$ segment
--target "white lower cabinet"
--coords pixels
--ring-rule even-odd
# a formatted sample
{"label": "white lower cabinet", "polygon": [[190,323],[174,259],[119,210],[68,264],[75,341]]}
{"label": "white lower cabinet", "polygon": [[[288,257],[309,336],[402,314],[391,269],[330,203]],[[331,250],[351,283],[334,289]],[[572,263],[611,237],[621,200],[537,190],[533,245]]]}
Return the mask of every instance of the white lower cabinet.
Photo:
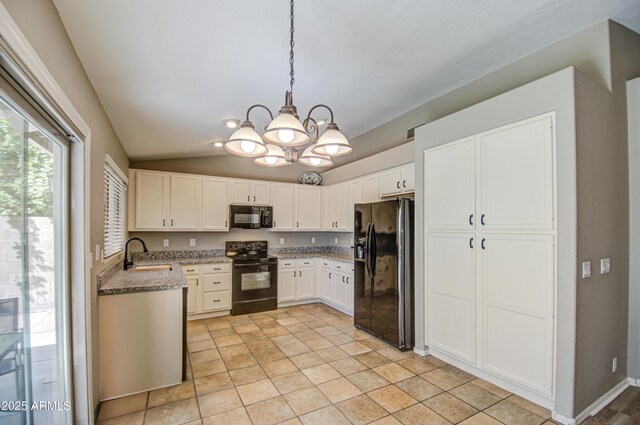
{"label": "white lower cabinet", "polygon": [[350,315],[353,315],[354,297],[354,270],[353,265],[345,263],[320,259],[320,291],[319,296],[325,303],[334,307]]}
{"label": "white lower cabinet", "polygon": [[231,264],[227,263],[217,263],[215,264],[191,265],[182,266],[183,272],[189,284],[187,296],[187,314],[199,314],[214,313],[231,309]]}
{"label": "white lower cabinet", "polygon": [[279,261],[278,272],[278,302],[282,303],[312,299],[315,297],[315,259],[305,259],[303,260],[289,260]]}
{"label": "white lower cabinet", "polygon": [[327,303],[332,304],[334,297],[334,278],[335,272],[328,266],[321,266],[320,277],[320,298]]}
{"label": "white lower cabinet", "polygon": [[353,314],[353,276],[344,272],[336,272],[334,283],[334,305],[339,309],[350,314]]}

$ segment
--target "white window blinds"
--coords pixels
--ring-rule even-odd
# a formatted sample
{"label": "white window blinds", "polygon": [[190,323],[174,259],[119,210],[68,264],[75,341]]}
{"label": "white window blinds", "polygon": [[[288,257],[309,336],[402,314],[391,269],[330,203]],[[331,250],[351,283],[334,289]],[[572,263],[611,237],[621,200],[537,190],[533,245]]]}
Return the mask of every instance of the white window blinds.
{"label": "white window blinds", "polygon": [[104,256],[105,258],[116,254],[124,249],[125,238],[126,234],[125,222],[126,208],[126,182],[114,168],[106,161],[104,171]]}

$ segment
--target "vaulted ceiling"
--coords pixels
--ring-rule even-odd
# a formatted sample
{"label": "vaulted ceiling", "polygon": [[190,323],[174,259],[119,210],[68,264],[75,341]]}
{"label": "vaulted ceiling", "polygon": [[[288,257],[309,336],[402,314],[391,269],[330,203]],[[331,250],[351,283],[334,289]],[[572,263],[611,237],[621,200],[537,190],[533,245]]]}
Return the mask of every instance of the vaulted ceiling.
{"label": "vaulted ceiling", "polygon": [[[232,132],[221,123],[228,118],[243,119],[247,107],[256,103],[266,104],[276,113],[283,102],[288,83],[289,2],[285,0],[108,0],[54,0],[76,51],[126,151],[133,160],[186,157],[221,153],[210,142],[227,139]],[[296,5],[296,80],[293,98],[302,115],[315,103],[326,103],[334,109],[337,123],[348,137],[359,135],[423,103],[609,17],[640,33],[640,8],[635,0],[503,0],[483,1],[389,0],[300,0]],[[268,118],[257,110],[255,126],[265,126]]]}

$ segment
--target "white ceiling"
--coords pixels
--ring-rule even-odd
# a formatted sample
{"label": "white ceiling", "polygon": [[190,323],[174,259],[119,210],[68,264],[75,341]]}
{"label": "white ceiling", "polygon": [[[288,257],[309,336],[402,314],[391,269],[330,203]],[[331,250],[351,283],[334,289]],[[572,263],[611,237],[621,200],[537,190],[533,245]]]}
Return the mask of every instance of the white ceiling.
{"label": "white ceiling", "polygon": [[[277,113],[288,87],[288,1],[284,0],[54,0],[65,26],[90,79],[126,151],[133,160],[215,154],[210,142],[228,138],[232,132],[221,124],[225,118],[242,118],[248,106],[263,102]],[[447,1],[425,0],[306,0],[296,3],[296,81],[293,98],[302,116],[315,103],[326,103],[334,109],[336,122],[348,137],[359,135],[421,104],[589,26],[610,18],[640,32],[640,7],[637,0],[537,0]],[[256,126],[268,123],[262,110],[251,116]]]}

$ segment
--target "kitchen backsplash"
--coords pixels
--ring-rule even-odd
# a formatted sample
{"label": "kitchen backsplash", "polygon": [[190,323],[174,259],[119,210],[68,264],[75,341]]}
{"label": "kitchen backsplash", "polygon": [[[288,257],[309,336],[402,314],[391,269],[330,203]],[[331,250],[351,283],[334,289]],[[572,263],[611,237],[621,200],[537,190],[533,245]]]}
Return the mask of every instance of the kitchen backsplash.
{"label": "kitchen backsplash", "polygon": [[[224,250],[226,241],[267,240],[270,249],[305,247],[322,247],[329,246],[348,247],[352,246],[352,233],[276,232],[264,230],[254,230],[234,229],[228,232],[130,232],[129,237],[137,236],[144,240],[150,251],[182,251],[205,250]],[[140,244],[132,243],[130,247],[132,252],[142,251]],[[164,247],[163,242],[167,238],[170,246]],[[195,239],[195,246],[190,246],[190,239]],[[284,239],[284,244],[280,244],[281,238]],[[315,237],[315,244],[311,241]]]}

